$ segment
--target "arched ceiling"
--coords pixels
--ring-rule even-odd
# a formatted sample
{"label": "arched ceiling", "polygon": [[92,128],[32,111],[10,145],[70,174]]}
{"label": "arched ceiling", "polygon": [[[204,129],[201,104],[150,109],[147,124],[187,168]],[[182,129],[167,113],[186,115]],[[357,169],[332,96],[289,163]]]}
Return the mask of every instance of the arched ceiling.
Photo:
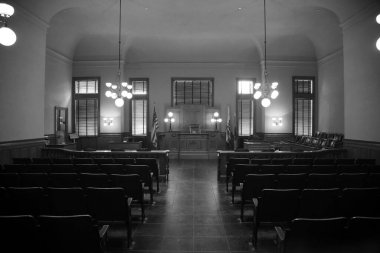
{"label": "arched ceiling", "polygon": [[[128,62],[179,62],[198,62],[209,61],[222,62],[231,61],[245,62],[256,61],[263,55],[264,31],[263,0],[122,0],[122,52],[123,57]],[[334,52],[342,47],[342,35],[339,25],[377,0],[267,0],[267,39],[268,59],[280,60],[307,59],[319,59]],[[74,60],[117,60],[117,43],[119,0],[13,0],[20,6],[49,23],[47,42],[48,47]]]}

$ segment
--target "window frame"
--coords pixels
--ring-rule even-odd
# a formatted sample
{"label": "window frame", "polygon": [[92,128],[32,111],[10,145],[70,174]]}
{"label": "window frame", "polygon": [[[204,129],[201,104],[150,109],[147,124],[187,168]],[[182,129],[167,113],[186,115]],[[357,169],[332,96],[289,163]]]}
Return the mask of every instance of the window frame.
{"label": "window frame", "polygon": [[[208,96],[208,100],[209,102],[206,104],[201,104],[203,103],[197,104],[191,103],[191,105],[206,105],[212,107],[214,106],[214,96],[215,86],[215,82],[213,77],[172,77],[171,80],[171,104],[172,108],[174,106],[182,105],[182,104],[174,103],[174,93],[175,85],[174,85],[176,81],[184,81],[182,80],[189,81],[211,81],[212,86],[211,88],[211,92],[212,94]],[[185,105],[187,105],[186,103],[182,103]],[[184,100],[185,101],[186,101],[185,97]],[[211,103],[210,100],[210,98],[211,99]],[[193,101],[193,96],[192,99]]]}
{"label": "window frame", "polygon": [[[136,137],[147,137],[149,134],[149,78],[129,78],[129,83],[133,85],[133,82],[138,81],[145,81],[146,83],[146,94],[133,94],[133,96],[131,100],[130,98],[129,105],[130,110],[129,117],[129,127],[131,136]],[[146,110],[146,115],[145,120],[146,124],[145,129],[145,135],[134,135],[133,132],[133,115],[132,104],[134,100],[146,100],[146,105],[147,103]]]}
{"label": "window frame", "polygon": [[[252,97],[255,91],[252,87],[252,94],[239,94],[239,82],[242,81],[252,81],[252,85],[254,85],[256,81],[256,78],[249,77],[251,78],[236,78],[236,128],[237,128],[234,134],[237,134],[238,137],[243,136],[248,136],[252,135],[256,132],[256,128],[255,124],[256,120],[256,102],[254,98]],[[241,134],[241,130],[239,112],[239,101],[241,101],[242,100],[248,100],[252,103],[250,105],[252,110],[251,113],[251,118],[250,120],[252,125],[250,131],[251,133],[247,135],[243,135]]]}
{"label": "window frame", "polygon": [[[77,134],[81,137],[95,137],[99,136],[100,132],[100,111],[101,95],[100,97],[101,89],[101,77],[97,76],[91,76],[89,77],[72,77],[72,99],[71,103],[72,105],[72,132]],[[77,133],[77,129],[75,124],[76,120],[75,107],[75,103],[77,99],[89,99],[87,98],[96,99],[97,99],[98,103],[97,108],[97,130],[95,135],[79,135],[79,132]],[[85,80],[96,80],[98,85],[97,89],[98,93],[88,93],[90,94],[82,93],[78,93],[78,95],[75,91],[75,82],[78,81],[83,81]]]}
{"label": "window frame", "polygon": [[[292,126],[292,131],[295,136],[296,134],[296,126],[295,128],[296,122],[296,110],[295,105],[296,99],[308,99],[312,101],[312,111],[311,109],[312,117],[311,116],[312,123],[311,132],[309,136],[313,136],[315,132],[316,118],[317,118],[316,111],[316,97],[317,99],[316,92],[316,87],[317,85],[314,76],[293,76],[292,79],[292,97],[293,95],[292,102],[292,109],[293,113]],[[295,82],[297,79],[303,79],[312,81],[312,85],[311,94],[298,94],[296,93]]]}

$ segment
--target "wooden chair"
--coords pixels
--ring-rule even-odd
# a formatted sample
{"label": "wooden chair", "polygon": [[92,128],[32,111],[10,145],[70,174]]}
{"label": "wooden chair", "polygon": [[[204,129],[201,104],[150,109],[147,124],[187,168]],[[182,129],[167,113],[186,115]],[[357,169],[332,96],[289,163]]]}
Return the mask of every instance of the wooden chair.
{"label": "wooden chair", "polygon": [[335,164],[324,164],[322,165],[312,165],[310,168],[310,169],[309,173],[326,174],[336,174],[338,173]]}
{"label": "wooden chair", "polygon": [[314,161],[313,162],[313,158],[294,158],[293,160],[293,164],[296,165],[312,165]]}
{"label": "wooden chair", "polygon": [[336,174],[320,174],[312,173],[311,175],[310,173],[307,179],[307,184],[306,188],[315,189],[324,189],[333,188],[337,187],[336,176]]}
{"label": "wooden chair", "polygon": [[50,183],[49,178],[47,173],[20,173],[19,176],[19,185],[22,187],[46,187],[50,186]]}
{"label": "wooden chair", "polygon": [[65,188],[72,187],[81,187],[81,185],[79,179],[78,174],[74,173],[52,173],[49,175],[50,181],[50,186],[53,187],[61,187]]}
{"label": "wooden chair", "polygon": [[365,173],[342,173],[337,176],[337,184],[341,189],[348,188],[355,188],[368,187],[367,182],[367,174]]}
{"label": "wooden chair", "polygon": [[341,198],[339,203],[340,207],[339,209],[343,216],[349,217],[360,216],[365,216],[374,217],[379,216],[380,208],[378,204],[380,199],[380,193],[379,188],[347,188],[343,189]]}
{"label": "wooden chair", "polygon": [[302,218],[329,218],[338,216],[339,212],[338,205],[338,200],[340,192],[340,188],[334,188],[330,189],[306,189],[302,190],[300,197],[299,207],[297,217]]}
{"label": "wooden chair", "polygon": [[152,177],[153,173],[150,170],[149,166],[145,165],[126,165],[126,174],[136,174],[140,176],[140,180],[142,181],[144,186],[147,187],[150,195],[150,202],[153,203],[153,188]]}
{"label": "wooden chair", "polygon": [[115,164],[121,164],[126,165],[131,164],[135,164],[135,159],[133,158],[113,158]]}
{"label": "wooden chair", "polygon": [[103,173],[99,165],[95,164],[79,164],[75,165],[75,166],[78,173]]}
{"label": "wooden chair", "polygon": [[77,187],[65,188],[55,188],[49,187],[47,189],[48,197],[48,201],[51,215],[71,215],[88,214],[88,209],[86,205],[85,196],[82,188]]}
{"label": "wooden chair", "polygon": [[110,180],[108,175],[104,173],[81,173],[80,176],[81,187],[103,187],[105,188],[110,187]]}
{"label": "wooden chair", "polygon": [[93,163],[100,165],[103,164],[113,164],[114,162],[113,158],[93,158]]}
{"label": "wooden chair", "polygon": [[278,189],[304,189],[306,185],[307,179],[307,175],[306,173],[292,174],[288,174],[282,173],[284,174],[278,174],[277,177],[275,188]]}
{"label": "wooden chair", "polygon": [[159,170],[157,162],[158,161],[154,158],[136,158],[135,161],[136,165],[148,165],[150,169],[153,173],[154,176],[156,180],[156,189],[158,193],[159,191]]}
{"label": "wooden chair", "polygon": [[288,230],[284,230],[281,226],[275,226],[276,234],[276,238],[278,250],[279,253],[294,252],[306,252],[310,253],[321,252],[342,252],[341,250],[343,237],[347,220],[343,217],[333,217],[335,218],[316,219],[296,218],[291,222]]}
{"label": "wooden chair", "polygon": [[50,158],[44,157],[39,157],[35,158],[32,158],[32,163],[35,164],[51,164],[51,162]]}
{"label": "wooden chair", "polygon": [[32,163],[32,159],[28,157],[14,157],[13,159],[12,157],[13,163],[14,164],[30,164]]}
{"label": "wooden chair", "polygon": [[290,174],[296,174],[305,173],[309,173],[311,165],[287,165],[289,166],[285,167],[285,173]]}
{"label": "wooden chair", "polygon": [[[289,222],[296,217],[298,206],[299,197],[300,191],[295,189],[263,189],[260,198],[254,200],[253,217],[253,230],[252,243],[256,249],[257,245],[257,233],[259,226],[261,222],[268,222],[273,223],[279,225],[279,224],[283,225]],[[241,217],[242,221],[243,219],[242,215]]]}
{"label": "wooden chair", "polygon": [[7,191],[8,191],[10,204],[11,208],[11,213],[17,215],[29,215],[38,216],[42,214],[49,214],[49,208],[47,202],[47,197],[45,191],[40,187],[9,187]]}
{"label": "wooden chair", "polygon": [[226,190],[228,193],[228,185],[233,172],[235,169],[235,165],[238,164],[249,164],[249,158],[230,158],[226,165]]}
{"label": "wooden chair", "polygon": [[246,201],[261,197],[261,191],[264,189],[274,189],[275,187],[275,175],[273,174],[247,174],[244,181],[243,186],[243,188],[241,192],[241,219],[243,219],[244,213],[244,208]]}
{"label": "wooden chair", "polygon": [[93,164],[93,162],[92,158],[76,158],[78,157],[72,159],[73,164],[77,165],[80,164]]}
{"label": "wooden chair", "polygon": [[141,209],[141,219],[143,223],[145,219],[144,197],[143,183],[141,180],[140,176],[137,174],[129,174],[125,175],[117,174],[114,174],[110,175],[111,186],[114,187],[122,187],[125,191],[127,196],[130,197],[140,203]]}
{"label": "wooden chair", "polygon": [[103,164],[99,166],[101,167],[100,168],[103,174],[104,173],[105,173],[109,175],[112,174],[125,174],[126,172],[126,166],[121,164]]}
{"label": "wooden chair", "polygon": [[232,174],[232,203],[234,203],[234,199],[236,190],[236,187],[242,184],[244,181],[247,174],[260,174],[260,166],[255,164],[235,164],[233,173]]}
{"label": "wooden chair", "polygon": [[19,185],[19,175],[16,173],[0,173],[0,187],[18,187]]}
{"label": "wooden chair", "polygon": [[380,217],[369,217],[357,216],[349,219],[347,229],[348,238],[347,239],[347,246],[350,251],[355,252],[379,252],[380,246]]}
{"label": "wooden chair", "polygon": [[44,215],[39,218],[41,233],[41,238],[43,238],[43,244],[44,252],[67,253],[67,252],[76,253],[103,253],[103,247],[109,225],[104,225],[99,231],[98,227],[90,215],[55,216]]}
{"label": "wooden chair", "polygon": [[125,193],[124,189],[120,187],[110,188],[101,188],[87,187],[86,190],[87,197],[86,200],[90,215],[98,221],[108,222],[113,221],[119,221],[124,223],[126,227],[127,233],[127,242],[129,247],[132,238],[131,215],[131,210],[130,206],[133,198],[128,198]]}
{"label": "wooden chair", "polygon": [[77,169],[78,167],[72,164],[53,164],[55,165],[51,165],[49,169],[50,169],[49,173],[77,173]]}
{"label": "wooden chair", "polygon": [[41,246],[38,225],[37,220],[31,215],[13,215],[11,216],[0,216],[0,228],[1,251],[9,253],[32,252],[41,252]]}
{"label": "wooden chair", "polygon": [[314,165],[334,165],[335,163],[335,159],[333,158],[315,158],[313,162]]}
{"label": "wooden chair", "polygon": [[292,164],[292,158],[273,158],[271,161],[272,164],[275,165],[287,165]]}
{"label": "wooden chair", "polygon": [[73,162],[71,158],[52,158],[51,160],[52,164],[72,164]]}

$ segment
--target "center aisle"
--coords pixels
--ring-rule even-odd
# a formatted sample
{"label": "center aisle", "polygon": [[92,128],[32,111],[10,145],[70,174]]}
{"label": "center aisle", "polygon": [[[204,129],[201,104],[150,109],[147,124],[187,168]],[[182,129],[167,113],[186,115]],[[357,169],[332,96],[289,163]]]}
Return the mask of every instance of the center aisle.
{"label": "center aisle", "polygon": [[[247,218],[248,222],[241,223],[239,219],[240,209],[238,204],[231,205],[231,194],[225,192],[225,182],[217,182],[217,160],[170,160],[169,183],[161,183],[161,192],[154,195],[154,205],[146,205],[146,222],[142,224],[134,220],[133,245],[127,252],[198,252],[252,252],[252,248],[249,242],[252,234],[252,222]],[[275,252],[272,237],[269,243],[256,252]],[[139,210],[135,210],[134,216],[139,216]],[[246,216],[252,216],[247,209]]]}

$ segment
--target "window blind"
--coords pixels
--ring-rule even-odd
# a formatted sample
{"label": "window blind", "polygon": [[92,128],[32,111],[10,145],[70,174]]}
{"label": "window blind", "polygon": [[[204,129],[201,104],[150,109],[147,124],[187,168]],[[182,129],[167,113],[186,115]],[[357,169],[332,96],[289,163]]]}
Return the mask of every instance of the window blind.
{"label": "window blind", "polygon": [[98,108],[98,99],[94,98],[83,98],[81,99],[75,99],[75,129],[79,136],[94,136],[98,135],[98,124],[99,120],[98,115],[99,115]]}
{"label": "window blind", "polygon": [[142,100],[132,100],[132,135],[142,136],[146,136],[147,134],[147,118],[148,100],[144,99],[140,99]]}
{"label": "window blind", "polygon": [[202,104],[206,105],[213,106],[213,79],[200,79],[194,78],[196,79],[173,79],[172,84],[172,105],[191,104]]}
{"label": "window blind", "polygon": [[293,78],[294,96],[294,123],[293,121],[294,127],[294,135],[307,135],[311,136],[313,133],[313,129],[314,117],[313,113],[314,93],[314,78],[296,77]]}

